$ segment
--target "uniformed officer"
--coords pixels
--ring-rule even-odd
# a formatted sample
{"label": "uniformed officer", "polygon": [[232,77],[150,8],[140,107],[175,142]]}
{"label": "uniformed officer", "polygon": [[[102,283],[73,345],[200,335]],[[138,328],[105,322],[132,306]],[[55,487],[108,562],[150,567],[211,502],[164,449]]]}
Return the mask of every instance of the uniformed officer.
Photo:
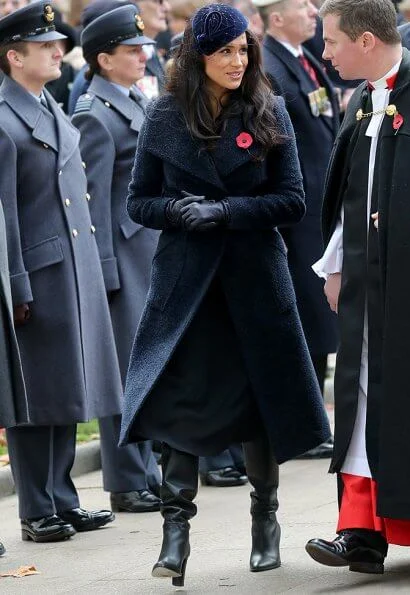
{"label": "uniformed officer", "polygon": [[18,494],[23,540],[58,541],[72,536],[75,532],[95,529],[113,520],[112,511],[89,512],[79,508],[78,495],[70,477],[75,452],[76,422],[111,415],[120,411],[121,382],[96,241],[88,207],[86,178],[79,151],[79,133],[70,123],[44,86],[46,82],[59,77],[62,54],[55,42],[62,36],[55,31],[53,7],[42,0],[29,5],[0,20],[0,67],[5,74],[0,90],[0,159],[3,174],[0,180],[0,192],[5,212],[14,318],[27,392],[31,425],[8,429],[7,434],[11,464]]}
{"label": "uniformed officer", "polygon": [[[92,82],[87,92],[79,98],[72,121],[81,131],[80,150],[85,163],[90,197],[89,205],[93,221],[97,228],[96,235],[110,307],[120,366],[124,385],[132,344],[149,286],[151,263],[158,242],[158,232],[145,228],[133,222],[127,214],[125,201],[140,128],[144,118],[146,99],[134,84],[144,76],[146,57],[142,46],[156,43],[144,35],[144,24],[135,5],[127,5],[110,11],[91,22],[82,33],[83,52],[89,66],[86,77]],[[104,488],[111,493],[112,510],[133,512],[158,511],[160,500],[149,488],[159,492],[160,475],[149,443],[132,444],[122,448],[118,447],[121,419],[120,415],[100,419],[101,446]]]}

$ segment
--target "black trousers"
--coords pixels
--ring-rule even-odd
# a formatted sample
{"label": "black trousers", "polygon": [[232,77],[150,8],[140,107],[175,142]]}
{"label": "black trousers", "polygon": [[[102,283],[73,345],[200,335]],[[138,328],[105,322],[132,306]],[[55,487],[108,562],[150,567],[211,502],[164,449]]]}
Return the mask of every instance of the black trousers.
{"label": "black trousers", "polygon": [[19,501],[19,515],[21,519],[35,519],[78,507],[79,503],[78,495],[70,475],[75,456],[76,440],[76,425],[67,426],[24,426],[7,429],[7,438],[12,472],[15,483]]}

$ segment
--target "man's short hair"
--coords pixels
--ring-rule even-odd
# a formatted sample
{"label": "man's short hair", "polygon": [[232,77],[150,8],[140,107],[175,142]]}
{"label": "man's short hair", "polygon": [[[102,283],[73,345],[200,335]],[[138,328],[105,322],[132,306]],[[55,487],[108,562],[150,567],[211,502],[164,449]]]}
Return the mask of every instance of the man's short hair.
{"label": "man's short hair", "polygon": [[14,50],[26,56],[28,52],[27,41],[17,41],[19,42],[10,43],[6,45],[0,47],[0,70],[5,74],[9,76],[11,72],[10,63],[7,57],[8,50]]}
{"label": "man's short hair", "polygon": [[340,17],[339,27],[352,41],[356,41],[360,35],[366,31],[370,32],[384,43],[390,45],[394,45],[401,42],[400,36],[397,30],[396,12],[393,4],[391,0],[325,0],[318,14],[323,18],[328,15],[335,15]]}

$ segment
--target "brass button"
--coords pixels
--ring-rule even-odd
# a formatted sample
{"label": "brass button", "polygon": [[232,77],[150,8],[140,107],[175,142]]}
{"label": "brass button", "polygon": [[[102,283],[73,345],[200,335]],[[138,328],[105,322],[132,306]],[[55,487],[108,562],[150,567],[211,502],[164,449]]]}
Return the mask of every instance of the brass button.
{"label": "brass button", "polygon": [[90,230],[91,228],[91,233],[92,233],[94,234],[96,230],[95,226],[93,225],[91,225]]}
{"label": "brass button", "polygon": [[50,147],[45,143],[43,143],[44,148],[48,149]]}
{"label": "brass button", "polygon": [[104,102],[104,103],[106,107],[111,107],[110,103],[107,101]]}
{"label": "brass button", "polygon": [[86,168],[86,164],[83,160],[82,162],[82,165],[84,169]]}
{"label": "brass button", "polygon": [[72,232],[72,234],[74,238],[78,236],[78,231],[75,229],[73,229]]}
{"label": "brass button", "polygon": [[88,202],[89,200],[90,202],[91,197],[89,193],[86,193],[86,196],[85,196]]}
{"label": "brass button", "polygon": [[66,198],[64,202],[66,207],[69,207],[71,203],[70,199]]}

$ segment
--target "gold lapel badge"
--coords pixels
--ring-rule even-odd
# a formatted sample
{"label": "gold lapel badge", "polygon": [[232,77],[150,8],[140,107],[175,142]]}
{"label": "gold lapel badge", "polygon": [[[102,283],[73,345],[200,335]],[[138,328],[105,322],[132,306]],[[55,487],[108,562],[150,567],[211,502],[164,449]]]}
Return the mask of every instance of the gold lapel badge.
{"label": "gold lapel badge", "polygon": [[46,22],[49,23],[49,24],[54,22],[54,16],[55,16],[51,5],[49,4],[48,4],[44,6],[44,12],[43,17]]}
{"label": "gold lapel badge", "polygon": [[139,31],[142,32],[144,31],[145,27],[144,23],[142,19],[139,14],[136,14],[135,17],[136,26]]}
{"label": "gold lapel badge", "polygon": [[386,108],[366,113],[364,113],[362,109],[357,110],[356,115],[356,121],[360,121],[364,118],[369,118],[373,116],[374,115],[386,114],[388,116],[393,117],[398,113],[397,110],[396,105],[392,104],[389,104]]}

